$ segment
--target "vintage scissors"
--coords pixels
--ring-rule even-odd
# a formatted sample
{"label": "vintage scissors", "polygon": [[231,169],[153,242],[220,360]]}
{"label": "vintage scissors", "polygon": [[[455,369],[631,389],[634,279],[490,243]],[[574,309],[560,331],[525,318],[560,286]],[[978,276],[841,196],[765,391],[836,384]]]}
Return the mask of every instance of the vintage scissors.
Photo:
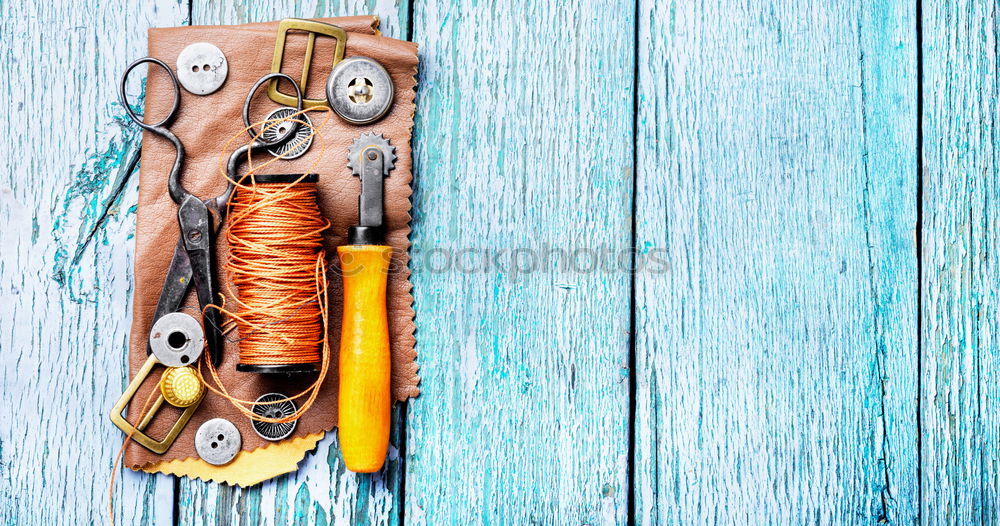
{"label": "vintage scissors", "polygon": [[[180,234],[157,304],[152,324],[165,315],[179,310],[190,287],[193,282],[202,313],[209,354],[214,365],[220,365],[223,350],[220,314],[215,305],[218,291],[214,277],[213,256],[214,237],[223,222],[228,201],[233,193],[236,173],[241,160],[256,152],[284,144],[294,136],[300,122],[289,118],[290,127],[271,141],[262,140],[261,136],[251,131],[252,141],[232,152],[227,166],[229,178],[225,191],[213,198],[200,199],[189,192],[180,181],[185,158],[184,144],[168,129],[178,112],[180,104],[180,84],[173,70],[162,61],[151,57],[144,57],[130,64],[121,77],[119,92],[120,101],[132,121],[141,127],[170,141],[176,150],[176,156],[168,178],[168,193],[178,206],[178,218]],[[144,117],[137,114],[128,103],[125,90],[128,76],[134,68],[145,63],[154,64],[164,69],[171,80],[174,92],[174,102],[169,114],[158,122],[151,124],[144,122]],[[263,77],[251,88],[243,108],[243,118],[249,129],[249,109],[254,93],[265,83],[276,77],[292,83],[297,95],[297,111],[303,109],[303,95],[300,87],[291,77],[280,73],[272,73]]]}

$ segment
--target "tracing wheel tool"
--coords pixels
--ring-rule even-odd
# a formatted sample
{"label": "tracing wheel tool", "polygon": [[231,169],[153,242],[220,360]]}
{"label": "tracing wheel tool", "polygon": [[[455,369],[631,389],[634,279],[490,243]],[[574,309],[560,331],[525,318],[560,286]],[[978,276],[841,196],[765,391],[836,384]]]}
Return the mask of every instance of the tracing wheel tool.
{"label": "tracing wheel tool", "polygon": [[348,230],[348,245],[337,247],[344,283],[344,303],[339,366],[340,374],[339,397],[339,435],[342,452],[347,468],[356,472],[375,472],[383,465],[388,446],[391,408],[390,387],[391,364],[386,304],[386,288],[392,249],[385,242],[383,180],[395,166],[395,148],[380,134],[366,133],[354,141],[348,152],[349,168],[362,181],[359,202],[359,223]]}

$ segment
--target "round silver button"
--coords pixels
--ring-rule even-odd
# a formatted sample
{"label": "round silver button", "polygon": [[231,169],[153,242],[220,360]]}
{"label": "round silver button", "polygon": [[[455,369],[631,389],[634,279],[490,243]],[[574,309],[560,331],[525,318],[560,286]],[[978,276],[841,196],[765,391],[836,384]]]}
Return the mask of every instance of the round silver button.
{"label": "round silver button", "polygon": [[225,56],[220,49],[211,43],[201,42],[188,45],[177,57],[177,77],[184,89],[196,95],[208,95],[218,90],[225,83],[228,73],[228,64]]}
{"label": "round silver button", "polygon": [[392,105],[394,94],[394,87],[389,73],[376,61],[367,57],[353,57],[342,60],[334,67],[327,81],[326,90],[328,101],[332,109],[347,122],[359,125],[372,123],[383,117]]}
{"label": "round silver button", "polygon": [[241,449],[242,443],[240,432],[233,423],[223,418],[214,418],[201,425],[196,433],[195,440],[195,448],[201,459],[213,465],[225,465],[234,459]]}
{"label": "round silver button", "polygon": [[155,322],[150,332],[149,339],[150,348],[157,359],[164,365],[170,367],[180,367],[195,363],[204,350],[204,332],[200,323],[190,315],[179,312],[175,312],[164,315]]}
{"label": "round silver button", "polygon": [[[288,160],[297,158],[305,154],[311,145],[313,138],[312,122],[306,113],[301,113],[292,119],[306,124],[299,124],[294,136],[279,146],[267,150],[274,156]],[[288,128],[296,123],[290,121],[286,122],[281,122],[276,125],[265,124],[260,137],[267,142],[272,142],[284,136]],[[295,108],[289,107],[280,107],[268,114],[265,120],[276,120],[285,119],[299,111]]]}
{"label": "round silver button", "polygon": [[[274,419],[284,418],[294,414],[297,408],[294,402],[281,393],[269,393],[259,397],[256,401],[257,404],[265,402],[278,402],[264,405],[255,405],[252,410],[254,414],[267,418]],[[271,423],[251,419],[252,426],[257,434],[268,441],[277,441],[289,437],[297,426],[297,419],[284,423]]]}

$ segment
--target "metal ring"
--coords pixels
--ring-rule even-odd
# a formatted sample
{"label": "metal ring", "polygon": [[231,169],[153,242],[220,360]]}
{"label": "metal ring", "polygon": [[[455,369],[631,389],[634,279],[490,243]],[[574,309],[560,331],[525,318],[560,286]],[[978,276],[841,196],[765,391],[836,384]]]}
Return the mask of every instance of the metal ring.
{"label": "metal ring", "polygon": [[[128,66],[120,79],[119,92],[120,101],[131,119],[143,129],[150,130],[161,127],[170,122],[176,115],[178,111],[180,102],[180,84],[174,72],[167,64],[160,60],[152,57],[144,57],[135,61]],[[136,67],[144,63],[150,63],[158,65],[166,71],[170,77],[173,85],[174,93],[174,101],[172,109],[166,117],[157,123],[151,124],[144,123],[144,115],[140,116],[134,112],[128,102],[126,94],[126,85],[129,74]]]}
{"label": "metal ring", "polygon": [[[297,103],[296,110],[300,112],[303,108],[303,95],[300,87],[296,81],[288,75],[281,73],[269,73],[258,80],[249,92],[243,108],[243,119],[248,134],[255,140],[260,140],[258,135],[251,125],[249,113],[252,98],[261,86],[272,79],[277,78],[285,79],[291,83],[295,89]],[[273,142],[266,142],[260,141],[267,146],[275,146],[281,144],[293,136],[298,129],[300,123],[292,121],[293,126],[283,135],[279,137]]]}

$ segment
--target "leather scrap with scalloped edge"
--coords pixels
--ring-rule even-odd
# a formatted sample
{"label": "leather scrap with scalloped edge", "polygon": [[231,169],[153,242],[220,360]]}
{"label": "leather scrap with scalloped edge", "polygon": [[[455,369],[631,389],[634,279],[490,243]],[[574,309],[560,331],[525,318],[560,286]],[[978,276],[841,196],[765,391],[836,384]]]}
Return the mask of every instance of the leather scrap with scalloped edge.
{"label": "leather scrap with scalloped edge", "polygon": [[254,485],[279,475],[295,471],[307,452],[315,448],[317,443],[324,437],[326,433],[317,433],[301,437],[297,437],[261,447],[251,451],[242,451],[228,464],[220,466],[213,465],[197,458],[187,458],[151,464],[143,468],[144,472],[183,476],[210,482],[214,482],[245,487]]}

